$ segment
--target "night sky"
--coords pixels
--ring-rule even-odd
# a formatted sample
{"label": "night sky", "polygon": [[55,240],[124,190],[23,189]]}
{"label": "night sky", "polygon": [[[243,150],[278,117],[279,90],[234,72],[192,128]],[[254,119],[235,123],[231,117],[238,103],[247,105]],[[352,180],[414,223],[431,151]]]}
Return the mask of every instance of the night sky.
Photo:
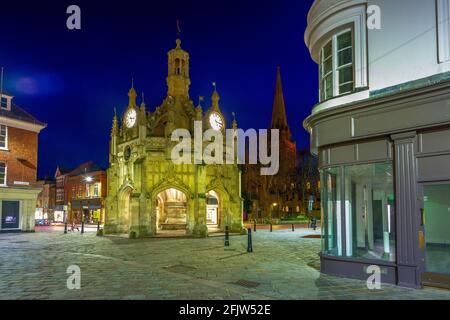
{"label": "night sky", "polygon": [[[299,149],[308,147],[308,134],[302,127],[302,122],[317,101],[318,68],[311,59],[303,39],[307,13],[314,0],[263,0],[131,1],[38,1],[32,2],[14,1],[2,2],[0,14],[0,65],[5,68],[4,88],[15,96],[14,101],[49,126],[40,133],[38,176],[53,175],[57,165],[72,167],[91,159],[103,167],[108,167],[108,145],[114,105],[121,116],[127,104],[127,94],[133,76],[138,93],[144,90],[147,110],[153,111],[166,95],[167,51],[175,47],[176,32],[176,20],[180,19],[182,46],[191,56],[191,97],[197,105],[199,95],[205,96],[204,109],[211,104],[212,82],[216,82],[221,99],[221,109],[228,121],[232,119],[231,112],[236,112],[239,128],[267,128],[270,123],[277,64],[281,68],[288,120]],[[82,14],[82,28],[79,32],[66,29],[66,8],[72,4],[80,5]]]}

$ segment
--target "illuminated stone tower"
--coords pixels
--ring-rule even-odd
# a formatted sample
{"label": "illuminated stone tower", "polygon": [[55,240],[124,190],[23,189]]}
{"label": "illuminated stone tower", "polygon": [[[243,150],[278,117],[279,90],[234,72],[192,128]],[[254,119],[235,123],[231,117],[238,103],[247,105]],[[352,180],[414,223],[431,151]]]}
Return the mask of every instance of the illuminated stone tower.
{"label": "illuminated stone tower", "polygon": [[203,131],[210,129],[224,131],[226,127],[225,118],[220,110],[218,93],[215,87],[211,100],[211,107],[204,111],[201,105],[195,106],[189,96],[190,79],[189,74],[189,54],[181,48],[181,41],[177,39],[175,48],[168,52],[167,95],[159,106],[148,112],[143,100],[139,108],[136,102],[137,95],[133,84],[129,92],[129,102],[123,114],[123,121],[114,116],[110,146],[110,166],[108,170],[108,196],[106,200],[106,214],[105,233],[126,233],[133,237],[141,237],[152,236],[166,232],[204,236],[211,232],[224,231],[226,226],[233,232],[244,232],[242,211],[243,207],[241,195],[241,172],[237,165],[214,165],[189,163],[175,164],[171,158],[172,150],[176,143],[170,139],[175,129],[185,129],[194,137],[194,120],[203,124]]}
{"label": "illuminated stone tower", "polygon": [[168,74],[167,81],[168,91],[168,95],[174,97],[181,96],[185,97],[189,97],[189,90],[191,82],[189,76],[189,54],[181,48],[181,40],[177,38],[176,43],[176,47],[168,52]]}

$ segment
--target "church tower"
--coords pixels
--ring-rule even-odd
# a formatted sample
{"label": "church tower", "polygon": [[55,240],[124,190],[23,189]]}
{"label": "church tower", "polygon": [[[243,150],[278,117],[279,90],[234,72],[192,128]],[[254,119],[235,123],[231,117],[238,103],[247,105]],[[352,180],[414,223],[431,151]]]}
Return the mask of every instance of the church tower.
{"label": "church tower", "polygon": [[278,67],[277,71],[275,92],[273,106],[272,114],[271,129],[279,129],[280,139],[280,172],[286,172],[295,168],[296,166],[296,143],[292,139],[291,132],[287,120],[284,96],[283,91],[282,84],[280,67]]}
{"label": "church tower", "polygon": [[176,47],[168,52],[168,74],[167,81],[168,91],[168,95],[172,97],[176,97],[180,96],[185,97],[189,97],[189,89],[191,82],[189,76],[189,54],[181,48],[181,40],[177,38],[176,43]]}

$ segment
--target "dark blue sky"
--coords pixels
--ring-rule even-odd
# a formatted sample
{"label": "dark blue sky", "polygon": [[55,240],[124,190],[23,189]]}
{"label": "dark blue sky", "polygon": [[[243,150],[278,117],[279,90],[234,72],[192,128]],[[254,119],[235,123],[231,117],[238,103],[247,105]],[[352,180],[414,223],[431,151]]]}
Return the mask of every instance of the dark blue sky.
{"label": "dark blue sky", "polygon": [[[299,148],[308,147],[308,136],[302,127],[302,122],[317,101],[317,67],[312,61],[303,40],[307,13],[313,0],[257,0],[128,1],[34,1],[37,3],[18,1],[2,2],[0,15],[0,65],[5,66],[5,89],[15,95],[15,102],[49,125],[41,133],[39,143],[39,176],[53,175],[57,165],[71,167],[88,160],[93,160],[105,168],[108,164],[108,144],[114,105],[122,113],[127,104],[127,94],[134,76],[137,91],[144,91],[147,108],[153,111],[166,95],[167,51],[175,46],[177,18],[181,21],[183,48],[191,54],[191,97],[196,104],[198,95],[207,96],[204,104],[209,106],[213,80],[217,83],[221,98],[221,108],[229,122],[233,111],[237,113],[239,128],[267,128],[270,123],[277,65],[281,66],[288,120]],[[66,27],[66,8],[71,4],[80,5],[82,14],[82,31],[69,31]]]}

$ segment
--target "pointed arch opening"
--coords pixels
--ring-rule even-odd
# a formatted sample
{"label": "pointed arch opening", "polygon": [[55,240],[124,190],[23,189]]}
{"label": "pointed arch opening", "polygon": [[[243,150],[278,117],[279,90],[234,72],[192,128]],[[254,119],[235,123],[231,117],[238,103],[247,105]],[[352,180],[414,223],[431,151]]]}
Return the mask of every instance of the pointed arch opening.
{"label": "pointed arch opening", "polygon": [[158,193],[155,200],[156,216],[156,223],[157,233],[161,233],[175,231],[180,231],[185,233],[188,225],[188,203],[186,193],[175,188],[168,188]]}

